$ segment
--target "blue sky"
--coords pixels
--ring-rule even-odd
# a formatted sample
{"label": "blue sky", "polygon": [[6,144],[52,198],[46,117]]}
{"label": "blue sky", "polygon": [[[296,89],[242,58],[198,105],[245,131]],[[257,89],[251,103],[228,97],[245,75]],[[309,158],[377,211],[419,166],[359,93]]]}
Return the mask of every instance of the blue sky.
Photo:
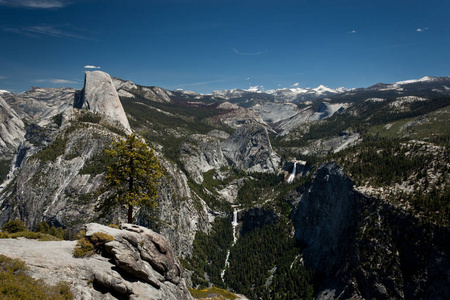
{"label": "blue sky", "polygon": [[28,90],[31,86],[50,87],[66,86],[82,88],[85,70],[94,70],[85,66],[97,67],[110,74],[139,84],[174,89],[180,88],[205,93],[216,90],[262,86],[265,90],[292,86],[297,83],[301,87],[315,87],[322,84],[332,88],[343,86],[349,88],[364,87],[380,82],[387,83],[430,76],[450,76],[450,0],[393,0],[389,1],[373,0],[257,0],[66,0],[0,0],[0,89],[18,92]]}

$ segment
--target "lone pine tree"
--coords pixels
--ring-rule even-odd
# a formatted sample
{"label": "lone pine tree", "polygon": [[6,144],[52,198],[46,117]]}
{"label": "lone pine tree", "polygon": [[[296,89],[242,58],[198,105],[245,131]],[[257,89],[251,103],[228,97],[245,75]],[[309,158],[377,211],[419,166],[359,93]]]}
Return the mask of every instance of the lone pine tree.
{"label": "lone pine tree", "polygon": [[149,147],[144,139],[133,133],[126,137],[126,139],[118,138],[112,143],[113,148],[105,150],[106,154],[112,158],[112,164],[108,167],[105,179],[105,189],[110,192],[110,196],[104,200],[103,207],[110,207],[118,205],[125,205],[128,209],[128,223],[132,223],[133,206],[141,206],[153,209],[157,204],[155,200],[158,195],[158,186],[162,177],[164,177],[164,172],[154,152],[154,149]]}

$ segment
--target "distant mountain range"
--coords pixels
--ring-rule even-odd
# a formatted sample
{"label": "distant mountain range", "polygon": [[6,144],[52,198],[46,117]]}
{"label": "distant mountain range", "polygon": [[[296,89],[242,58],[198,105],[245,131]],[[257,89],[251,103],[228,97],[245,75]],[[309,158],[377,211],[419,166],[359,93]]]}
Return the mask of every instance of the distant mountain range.
{"label": "distant mountain range", "polygon": [[221,90],[214,91],[210,94],[201,94],[180,89],[173,91],[173,92],[182,94],[186,96],[199,98],[210,97],[222,98],[232,102],[237,102],[235,100],[241,100],[254,98],[276,102],[291,102],[296,103],[311,100],[322,97],[329,97],[363,91],[416,91],[422,89],[427,89],[434,88],[438,91],[443,92],[450,91],[450,76],[444,77],[438,77],[426,76],[419,79],[406,80],[388,84],[384,83],[378,83],[369,87],[352,89],[341,87],[334,89],[321,85],[315,88],[302,88],[298,87],[275,89],[264,91],[257,86],[246,89],[237,89]]}

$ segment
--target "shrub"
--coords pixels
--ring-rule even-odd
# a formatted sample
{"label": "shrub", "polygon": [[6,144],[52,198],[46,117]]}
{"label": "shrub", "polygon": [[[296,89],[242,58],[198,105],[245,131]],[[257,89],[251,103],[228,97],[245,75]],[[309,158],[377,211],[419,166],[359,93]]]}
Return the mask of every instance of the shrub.
{"label": "shrub", "polygon": [[117,225],[115,224],[109,224],[108,226],[112,228],[119,229],[121,228]]}
{"label": "shrub", "polygon": [[104,252],[104,246],[106,243],[115,240],[112,236],[105,233],[100,232],[96,232],[90,237],[83,236],[78,240],[73,253],[74,257],[79,257],[79,258],[83,257],[92,256],[96,252]]}
{"label": "shrub", "polygon": [[39,223],[38,223],[35,228],[34,230],[35,232],[48,233],[50,228],[49,224],[47,222],[43,221]]}
{"label": "shrub", "polygon": [[93,244],[85,237],[82,238],[78,240],[74,250],[73,256],[75,257],[79,257],[79,258],[93,255],[95,251],[95,248]]}
{"label": "shrub", "polygon": [[14,233],[23,231],[27,231],[28,229],[25,224],[21,220],[17,219],[15,220],[11,220],[5,223],[2,228],[4,232],[10,233]]}
{"label": "shrub", "polygon": [[90,236],[90,241],[96,246],[101,244],[105,244],[106,243],[114,240],[114,239],[111,235],[101,232],[95,232],[91,238]]}
{"label": "shrub", "polygon": [[64,300],[73,299],[73,295],[70,291],[70,285],[66,282],[60,282],[55,286],[50,286],[46,284],[41,280],[34,279],[25,273],[28,269],[24,262],[18,259],[13,259],[3,255],[0,255],[0,299],[34,300],[39,299],[47,299]]}

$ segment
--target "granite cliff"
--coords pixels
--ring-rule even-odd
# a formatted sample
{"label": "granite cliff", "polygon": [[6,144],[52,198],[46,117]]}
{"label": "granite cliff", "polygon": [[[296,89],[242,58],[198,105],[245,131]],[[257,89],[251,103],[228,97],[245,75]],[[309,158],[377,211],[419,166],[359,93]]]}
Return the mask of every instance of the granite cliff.
{"label": "granite cliff", "polygon": [[305,265],[315,271],[319,286],[317,299],[346,299],[350,298],[369,299],[446,299],[449,295],[450,277],[448,276],[450,268],[449,258],[450,248],[446,242],[450,236],[449,228],[424,223],[415,216],[378,199],[366,196],[353,188],[353,184],[340,167],[333,163],[328,163],[321,166],[314,175],[312,183],[301,196],[292,213],[292,217],[295,229],[295,237],[304,247],[303,256]]}

